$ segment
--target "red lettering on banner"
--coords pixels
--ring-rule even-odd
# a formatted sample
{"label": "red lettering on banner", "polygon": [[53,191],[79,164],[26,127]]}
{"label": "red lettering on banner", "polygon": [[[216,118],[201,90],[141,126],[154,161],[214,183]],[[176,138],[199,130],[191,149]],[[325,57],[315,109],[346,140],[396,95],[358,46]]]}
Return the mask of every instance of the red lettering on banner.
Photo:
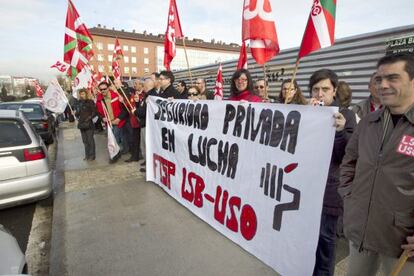
{"label": "red lettering on banner", "polygon": [[159,174],[161,183],[165,185],[169,189],[171,189],[171,181],[170,177],[171,175],[175,176],[175,168],[176,168],[175,164],[168,160],[154,153],[153,156],[153,163],[154,177],[156,177],[157,173],[157,161],[159,164]]}
{"label": "red lettering on banner", "polygon": [[401,140],[400,144],[398,145],[397,152],[411,157],[414,157],[414,137],[408,135],[404,135]]}
{"label": "red lettering on banner", "polygon": [[[218,221],[221,224],[226,226],[230,230],[237,233],[240,232],[243,237],[247,240],[253,239],[257,230],[257,218],[254,210],[249,204],[243,205],[240,197],[234,196],[229,197],[228,191],[222,189],[220,185],[217,185],[215,199],[213,196],[204,193],[205,183],[201,176],[198,175],[193,172],[187,174],[187,170],[183,167],[183,176],[181,190],[181,196],[185,199],[199,208],[203,207],[203,197],[209,202],[214,203],[214,219]],[[227,211],[227,203],[229,207]],[[227,212],[229,209],[229,215]]]}
{"label": "red lettering on banner", "polygon": [[227,218],[226,223],[227,228],[235,232],[238,232],[238,222],[235,213],[234,207],[237,207],[237,210],[240,210],[241,200],[239,197],[231,197],[229,201],[230,213],[230,218]]}

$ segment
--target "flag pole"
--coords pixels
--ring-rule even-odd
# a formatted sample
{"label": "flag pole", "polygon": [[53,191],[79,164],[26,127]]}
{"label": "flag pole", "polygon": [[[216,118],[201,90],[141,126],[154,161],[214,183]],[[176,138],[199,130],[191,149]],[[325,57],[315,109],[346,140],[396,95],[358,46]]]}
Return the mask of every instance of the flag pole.
{"label": "flag pole", "polygon": [[104,103],[102,102],[101,102],[103,109],[105,117],[107,120],[107,122],[111,129],[112,129],[112,123],[109,117],[109,115],[106,107]]}
{"label": "flag pole", "polygon": [[183,44],[185,55],[187,66],[189,74],[190,80],[191,85],[193,85],[193,80],[191,70],[189,65],[189,61],[188,59],[186,46],[185,42],[185,38],[183,35],[182,41],[183,39]]}
{"label": "flag pole", "polygon": [[400,257],[398,261],[395,265],[390,275],[393,276],[398,276],[406,262],[408,258],[408,254],[409,250],[405,249],[407,250],[404,250]]}
{"label": "flag pole", "polygon": [[[291,90],[293,86],[293,84],[296,78],[296,75],[298,70],[299,62],[300,62],[299,59],[297,59],[293,73],[291,81],[289,85],[288,92],[286,93],[290,93]],[[288,104],[292,101],[293,96],[288,98],[286,94],[285,96],[285,102],[283,103]]]}
{"label": "flag pole", "polygon": [[266,68],[266,63],[264,63],[263,66],[264,82],[265,96],[266,100],[268,100],[269,99],[267,85],[266,86],[267,81]]}

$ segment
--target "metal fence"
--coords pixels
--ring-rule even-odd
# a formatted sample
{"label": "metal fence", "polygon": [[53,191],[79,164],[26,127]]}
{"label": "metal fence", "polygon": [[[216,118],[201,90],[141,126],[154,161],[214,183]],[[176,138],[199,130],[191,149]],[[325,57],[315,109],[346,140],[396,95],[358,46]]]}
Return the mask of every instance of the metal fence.
{"label": "metal fence", "polygon": [[[368,86],[369,79],[371,75],[375,70],[377,60],[390,51],[409,51],[413,53],[414,45],[414,25],[404,26],[350,37],[336,40],[334,46],[319,50],[301,59],[296,79],[305,96],[309,96],[308,81],[312,73],[318,69],[327,68],[334,70],[338,75],[340,80],[345,81],[350,85],[353,93],[353,103],[357,102],[365,98],[369,95]],[[266,73],[269,84],[269,95],[275,97],[279,94],[281,82],[285,79],[291,77],[299,48],[293,48],[282,51],[270,61],[266,63]],[[216,76],[218,68],[218,63],[205,66],[197,67],[192,69],[193,80],[199,77],[206,79],[207,89],[214,89]],[[224,93],[228,97],[230,85],[230,79],[236,68],[237,64],[237,60],[223,63]],[[256,64],[252,57],[248,61],[248,68],[252,75],[253,79],[263,78],[264,74],[263,67]],[[174,72],[177,81],[184,80],[188,83],[190,83],[187,70]]]}

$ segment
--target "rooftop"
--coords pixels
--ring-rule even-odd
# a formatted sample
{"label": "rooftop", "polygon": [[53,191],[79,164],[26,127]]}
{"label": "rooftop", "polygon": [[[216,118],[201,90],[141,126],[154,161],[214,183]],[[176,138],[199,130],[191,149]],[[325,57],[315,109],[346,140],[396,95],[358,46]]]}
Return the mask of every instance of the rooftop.
{"label": "rooftop", "polygon": [[[121,30],[109,29],[102,25],[98,24],[98,26],[90,29],[89,30],[92,35],[104,36],[109,37],[116,37],[122,39],[127,39],[143,41],[151,42],[156,43],[163,44],[165,36],[164,34],[159,34],[155,35],[151,33],[147,33],[145,30],[143,33],[138,33],[133,30],[130,32],[126,31],[123,29]],[[227,44],[221,41],[215,41],[213,38],[210,42],[206,42],[202,39],[194,38],[190,40],[186,36],[185,44],[189,47],[195,47],[200,48],[220,50],[236,52],[240,51],[240,46],[236,43],[231,43]],[[182,39],[176,41],[177,46],[183,46]]]}

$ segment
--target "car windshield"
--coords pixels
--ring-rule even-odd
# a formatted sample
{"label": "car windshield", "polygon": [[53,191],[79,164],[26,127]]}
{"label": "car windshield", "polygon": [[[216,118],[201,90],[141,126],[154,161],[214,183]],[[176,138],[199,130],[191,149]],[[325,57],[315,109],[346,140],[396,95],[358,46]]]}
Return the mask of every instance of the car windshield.
{"label": "car windshield", "polygon": [[5,119],[0,119],[0,148],[16,146],[26,145],[31,143],[31,140],[26,131],[23,125],[19,122],[15,120]]}
{"label": "car windshield", "polygon": [[24,103],[25,104],[18,103],[14,103],[12,104],[4,104],[0,105],[0,109],[15,110],[19,109],[20,110],[24,113],[29,120],[34,118],[38,118],[44,116],[44,112],[40,104]]}

